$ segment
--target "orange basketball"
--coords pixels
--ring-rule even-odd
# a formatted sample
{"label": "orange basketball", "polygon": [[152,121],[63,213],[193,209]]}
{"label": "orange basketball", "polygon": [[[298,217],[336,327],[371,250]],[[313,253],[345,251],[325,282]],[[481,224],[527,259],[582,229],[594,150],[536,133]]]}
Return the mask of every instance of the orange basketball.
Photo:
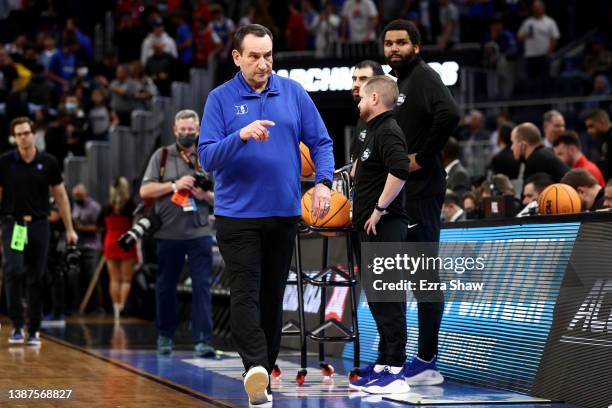
{"label": "orange basketball", "polygon": [[301,164],[301,175],[304,177],[308,177],[312,175],[315,171],[315,167],[310,155],[309,149],[304,143],[300,142]]}
{"label": "orange basketball", "polygon": [[581,212],[581,201],[577,192],[569,185],[561,183],[557,183],[549,186],[542,191],[538,199],[539,211],[541,215],[554,214],[563,214]]}
{"label": "orange basketball", "polygon": [[313,219],[311,212],[312,202],[314,187],[310,189],[303,195],[301,203],[302,207],[302,219],[309,225],[316,227],[329,228],[349,226],[351,222],[350,217],[350,205],[348,199],[342,194],[336,191],[331,190],[331,206],[329,212],[323,219]]}

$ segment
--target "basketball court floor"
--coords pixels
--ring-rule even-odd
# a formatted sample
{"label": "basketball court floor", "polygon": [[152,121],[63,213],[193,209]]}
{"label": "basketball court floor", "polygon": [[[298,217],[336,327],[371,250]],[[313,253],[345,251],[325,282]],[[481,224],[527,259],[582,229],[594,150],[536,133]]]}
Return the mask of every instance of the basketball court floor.
{"label": "basketball court floor", "polygon": [[[66,327],[45,329],[42,347],[34,348],[23,345],[9,345],[7,341],[9,326],[4,323],[1,331],[0,360],[4,375],[0,378],[0,407],[207,407],[246,407],[248,403],[242,384],[242,365],[237,355],[230,351],[223,351],[214,358],[194,358],[191,350],[189,334],[185,329],[176,334],[176,351],[170,356],[158,356],[155,351],[156,334],[152,323],[133,319],[126,319],[116,326],[110,318],[69,318]],[[283,350],[279,359],[282,377],[272,382],[275,407],[407,407],[421,405],[436,407],[442,406],[475,407],[487,408],[501,405],[518,408],[572,408],[576,406],[557,402],[546,401],[515,393],[452,382],[437,386],[412,387],[412,393],[402,396],[374,396],[349,389],[346,373],[352,368],[349,360],[330,360],[337,372],[332,378],[324,378],[317,364],[316,356],[311,357],[305,384],[299,387],[295,382],[299,358],[294,350]],[[69,399],[15,399],[15,390],[71,390]]]}

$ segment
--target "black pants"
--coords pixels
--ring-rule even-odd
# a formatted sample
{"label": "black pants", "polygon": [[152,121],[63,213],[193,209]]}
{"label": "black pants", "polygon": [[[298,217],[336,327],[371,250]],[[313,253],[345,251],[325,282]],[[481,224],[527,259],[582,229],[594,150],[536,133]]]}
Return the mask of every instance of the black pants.
{"label": "black pants", "polygon": [[[410,220],[407,242],[420,242],[439,243],[440,233],[440,216],[444,195],[440,194],[434,196],[414,198],[406,196],[405,208]],[[418,355],[421,359],[430,360],[438,353],[438,343],[439,331],[444,309],[444,296],[442,291],[429,291],[424,295],[417,290],[413,292],[418,304],[419,341],[418,348]],[[439,272],[434,270],[433,275],[428,275],[428,281],[439,281]],[[436,246],[434,253],[424,255],[434,257],[438,255]]]}
{"label": "black pants", "polygon": [[[394,366],[398,367],[403,365],[406,359],[405,351],[407,338],[406,315],[406,301],[402,302],[368,302],[369,307],[377,326],[379,337],[378,358],[375,364]],[[384,215],[376,226],[377,235],[368,235],[364,232],[360,233],[362,242],[405,242],[407,237],[407,220],[403,218],[390,215]]]}
{"label": "black pants", "polygon": [[216,219],[218,245],[226,265],[226,273],[230,282],[230,302],[232,339],[247,371],[251,366],[261,365],[271,372],[277,358],[280,349],[282,322],[282,303],[292,257],[298,217],[240,218],[220,217]]}
{"label": "black pants", "polygon": [[11,241],[14,223],[9,220],[4,219],[2,225],[5,281],[8,314],[14,328],[19,329],[25,325],[21,300],[23,283],[25,279],[27,292],[29,325],[29,332],[33,333],[39,330],[42,317],[42,300],[45,271],[49,241],[49,225],[46,219],[35,220],[27,224],[27,243],[23,252],[11,249]]}

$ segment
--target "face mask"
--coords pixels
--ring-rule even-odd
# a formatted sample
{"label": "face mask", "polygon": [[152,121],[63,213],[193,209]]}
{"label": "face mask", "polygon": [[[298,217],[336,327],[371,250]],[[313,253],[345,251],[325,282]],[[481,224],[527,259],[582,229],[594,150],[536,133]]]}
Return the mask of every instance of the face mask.
{"label": "face mask", "polygon": [[72,113],[76,111],[77,107],[76,103],[70,102],[66,102],[64,106],[65,106],[65,110],[70,113]]}
{"label": "face mask", "polygon": [[197,138],[197,134],[195,133],[179,133],[178,138],[178,143],[184,148],[189,148],[193,146],[196,142]]}

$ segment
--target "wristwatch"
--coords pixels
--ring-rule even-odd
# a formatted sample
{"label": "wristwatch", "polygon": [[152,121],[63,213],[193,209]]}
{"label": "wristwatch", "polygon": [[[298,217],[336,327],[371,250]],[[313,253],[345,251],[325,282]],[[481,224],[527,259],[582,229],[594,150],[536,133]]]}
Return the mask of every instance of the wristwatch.
{"label": "wristwatch", "polygon": [[323,180],[319,181],[319,184],[323,184],[324,185],[330,189],[332,189],[332,181],[328,179],[321,179]]}
{"label": "wristwatch", "polygon": [[378,203],[376,203],[375,208],[378,211],[382,213],[386,211],[386,208],[383,208],[378,205]]}

